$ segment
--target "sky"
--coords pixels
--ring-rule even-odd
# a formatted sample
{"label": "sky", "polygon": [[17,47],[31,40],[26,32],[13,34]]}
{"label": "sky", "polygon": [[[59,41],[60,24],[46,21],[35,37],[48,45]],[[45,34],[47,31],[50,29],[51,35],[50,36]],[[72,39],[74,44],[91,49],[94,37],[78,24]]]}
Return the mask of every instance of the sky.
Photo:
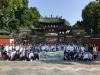
{"label": "sky", "polygon": [[71,24],[69,25],[73,25],[78,21],[82,20],[82,19],[81,15],[82,11],[89,2],[94,1],[92,0],[29,0],[29,7],[37,7],[37,8],[39,11],[41,15],[45,17],[45,16],[50,17],[52,13],[53,17],[59,16],[60,18],[61,16],[65,19]]}

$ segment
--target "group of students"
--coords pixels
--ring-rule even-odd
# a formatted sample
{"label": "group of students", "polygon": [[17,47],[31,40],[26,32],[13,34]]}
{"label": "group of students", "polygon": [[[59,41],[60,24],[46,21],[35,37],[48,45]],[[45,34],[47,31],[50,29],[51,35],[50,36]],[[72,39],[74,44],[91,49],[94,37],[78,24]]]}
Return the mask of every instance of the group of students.
{"label": "group of students", "polygon": [[3,60],[12,60],[12,61],[16,60],[27,61],[32,61],[38,59],[39,61],[39,52],[46,51],[46,52],[50,52],[54,51],[53,52],[62,50],[64,53],[64,60],[85,60],[83,61],[88,60],[93,60],[93,59],[95,60],[98,54],[98,50],[96,46],[94,45],[86,45],[88,44],[84,45],[77,45],[72,43],[70,44],[61,44],[63,43],[55,44],[51,44],[41,43],[35,44],[36,43],[32,44],[26,44],[28,45],[24,44],[26,45],[20,44],[11,44],[3,46],[2,50],[0,52],[0,59]]}
{"label": "group of students", "polygon": [[77,45],[69,44],[66,48],[66,50],[64,52],[64,60],[71,60],[84,61],[89,61],[96,60],[96,59],[98,55],[98,47],[94,45],[89,44],[83,45]]}
{"label": "group of students", "polygon": [[19,44],[21,45],[17,44],[11,44],[3,46],[2,50],[0,52],[0,56],[1,60],[5,60],[18,61],[32,61],[37,59],[38,61],[39,59],[38,50],[32,50],[32,45],[31,44],[25,45]]}

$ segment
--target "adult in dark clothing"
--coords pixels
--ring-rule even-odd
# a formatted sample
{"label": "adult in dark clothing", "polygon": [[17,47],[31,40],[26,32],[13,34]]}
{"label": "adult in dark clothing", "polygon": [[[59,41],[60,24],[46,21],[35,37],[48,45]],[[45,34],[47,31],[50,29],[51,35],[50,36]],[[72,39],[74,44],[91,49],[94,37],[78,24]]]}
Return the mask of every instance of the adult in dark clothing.
{"label": "adult in dark clothing", "polygon": [[4,60],[10,60],[10,58],[7,54],[7,51],[3,51],[2,54],[3,61]]}
{"label": "adult in dark clothing", "polygon": [[27,49],[25,52],[25,59],[26,61],[30,61],[29,56],[29,51]]}
{"label": "adult in dark clothing", "polygon": [[69,51],[68,53],[65,49],[64,54],[64,60],[69,60]]}
{"label": "adult in dark clothing", "polygon": [[18,51],[16,51],[15,55],[13,60],[15,60],[19,61],[20,59],[20,52]]}
{"label": "adult in dark clothing", "polygon": [[21,61],[25,61],[25,51],[22,51],[20,56],[21,60]]}
{"label": "adult in dark clothing", "polygon": [[34,54],[34,59],[37,60],[35,59],[39,60],[39,56],[38,51],[35,51]]}
{"label": "adult in dark clothing", "polygon": [[92,51],[93,53],[93,46],[90,44],[88,48],[88,51],[93,54]]}

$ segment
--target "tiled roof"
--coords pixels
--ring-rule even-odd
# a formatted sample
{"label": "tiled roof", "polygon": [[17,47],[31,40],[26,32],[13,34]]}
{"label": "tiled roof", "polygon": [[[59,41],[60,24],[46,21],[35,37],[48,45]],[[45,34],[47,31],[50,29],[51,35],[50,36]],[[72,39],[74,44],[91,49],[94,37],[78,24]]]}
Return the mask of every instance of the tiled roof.
{"label": "tiled roof", "polygon": [[39,22],[50,23],[57,23],[58,21],[58,23],[66,21],[64,19],[58,18],[41,18],[40,17]]}

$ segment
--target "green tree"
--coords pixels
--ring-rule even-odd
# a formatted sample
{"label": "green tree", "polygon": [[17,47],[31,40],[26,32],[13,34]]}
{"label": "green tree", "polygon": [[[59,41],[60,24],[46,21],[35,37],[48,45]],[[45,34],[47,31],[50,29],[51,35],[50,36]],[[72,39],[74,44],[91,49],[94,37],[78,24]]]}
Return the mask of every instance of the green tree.
{"label": "green tree", "polygon": [[13,32],[14,33],[18,32],[19,26],[19,20],[13,18],[13,19],[9,21],[8,26],[9,31],[12,33]]}
{"label": "green tree", "polygon": [[[4,29],[10,32],[13,32],[13,29],[17,30],[17,28],[21,26],[30,27],[30,25],[35,25],[37,23],[40,16],[40,14],[37,9],[38,8],[33,7],[29,8],[28,5],[28,1],[30,0],[0,0],[0,29]],[[16,28],[13,28],[14,27]]]}
{"label": "green tree", "polygon": [[96,1],[92,1],[94,2],[90,2],[85,8],[82,12],[83,24],[83,25],[87,32],[91,33],[91,30],[93,30],[93,34],[98,34],[100,30],[100,3]]}
{"label": "green tree", "polygon": [[2,21],[3,17],[3,14],[0,10],[0,29],[4,28],[3,27],[3,19]]}
{"label": "green tree", "polygon": [[74,26],[74,27],[83,28],[83,21],[77,21]]}
{"label": "green tree", "polygon": [[24,7],[22,8],[18,8],[15,13],[16,20],[17,19],[21,20],[20,21],[20,26],[30,27],[28,26],[32,25],[36,25],[38,22],[39,17],[40,19],[40,14],[37,9],[38,8],[33,7],[29,8],[28,7]]}
{"label": "green tree", "polygon": [[41,16],[39,12],[36,7],[31,7],[30,10],[30,20],[32,20],[32,25],[37,25],[38,23],[38,21]]}

